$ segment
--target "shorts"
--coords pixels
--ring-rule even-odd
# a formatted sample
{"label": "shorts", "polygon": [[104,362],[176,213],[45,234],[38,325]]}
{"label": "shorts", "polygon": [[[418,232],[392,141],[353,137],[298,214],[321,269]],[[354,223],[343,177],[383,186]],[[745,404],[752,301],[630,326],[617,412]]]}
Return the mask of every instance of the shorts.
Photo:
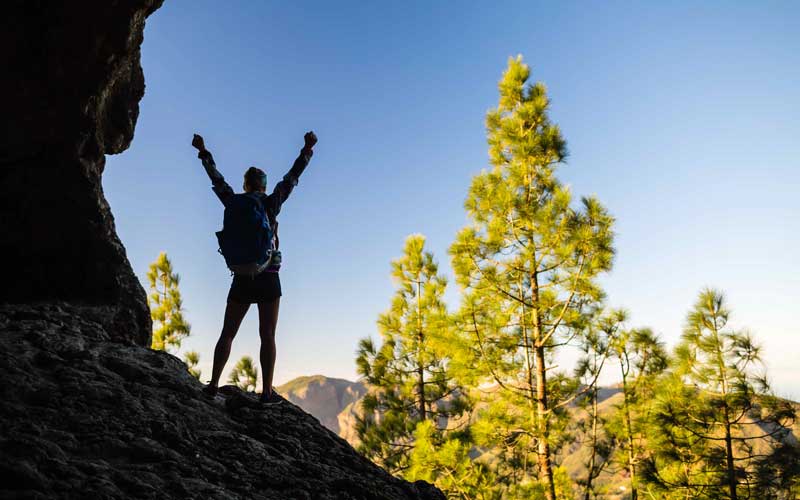
{"label": "shorts", "polygon": [[282,296],[281,286],[278,272],[265,271],[253,277],[235,274],[227,298],[227,302],[233,302],[250,304],[257,303],[266,303],[271,302]]}

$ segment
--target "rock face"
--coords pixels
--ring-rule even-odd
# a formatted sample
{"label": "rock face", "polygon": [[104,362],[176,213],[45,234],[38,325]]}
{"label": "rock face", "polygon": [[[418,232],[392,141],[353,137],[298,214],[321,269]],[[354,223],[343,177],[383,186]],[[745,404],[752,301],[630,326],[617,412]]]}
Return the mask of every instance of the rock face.
{"label": "rock face", "polygon": [[139,54],[145,19],[163,0],[84,0],[78,1],[12,0],[3,4],[0,28],[3,75],[0,84],[4,123],[0,142],[0,244],[3,283],[0,294],[0,499],[370,499],[445,499],[441,492],[426,483],[411,484],[393,477],[355,452],[348,444],[288,401],[263,409],[252,396],[231,388],[214,400],[202,397],[199,383],[189,375],[183,362],[168,354],[150,350],[151,324],[145,294],[131,269],[100,185],[106,154],[120,153],[130,145],[144,86]]}
{"label": "rock face", "polygon": [[342,379],[332,378],[319,375],[299,377],[275,389],[287,399],[315,417],[327,428],[351,442],[347,437],[352,429],[343,429],[341,425],[342,413],[349,409],[365,395],[367,389],[363,384]]}
{"label": "rock face", "polygon": [[140,63],[140,49],[146,17],[162,4],[163,0],[84,0],[77,2],[37,0],[14,0],[4,3],[0,27],[4,77],[0,81],[4,124],[0,141],[0,218],[3,285],[0,289],[0,302],[13,303],[60,300],[93,308],[114,339],[149,346],[151,325],[144,291],[132,271],[124,249],[116,234],[113,217],[103,194],[101,180],[106,154],[121,153],[132,140],[145,83]]}
{"label": "rock face", "polygon": [[253,396],[228,386],[213,400],[201,395],[201,384],[189,375],[184,364],[173,355],[113,341],[104,324],[90,320],[67,304],[0,306],[0,418],[0,498],[55,499],[59,498],[246,499],[445,499],[441,492],[424,482],[410,483],[393,477],[353,450],[348,443],[320,425],[317,420],[287,401],[263,408]]}

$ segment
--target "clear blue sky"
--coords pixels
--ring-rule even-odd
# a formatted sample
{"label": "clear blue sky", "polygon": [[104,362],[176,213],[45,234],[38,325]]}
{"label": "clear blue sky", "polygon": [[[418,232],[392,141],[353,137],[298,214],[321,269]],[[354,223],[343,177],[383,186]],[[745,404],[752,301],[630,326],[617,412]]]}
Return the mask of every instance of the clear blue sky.
{"label": "clear blue sky", "polygon": [[[283,296],[278,331],[277,384],[306,373],[355,378],[354,353],[359,337],[376,336],[375,319],[388,305],[393,290],[388,267],[410,232],[424,233],[443,270],[451,276],[447,247],[466,219],[462,206],[471,177],[487,166],[484,115],[497,101],[496,85],[510,55],[523,54],[536,79],[547,83],[552,101],[551,118],[561,125],[571,155],[559,174],[576,195],[596,194],[617,218],[617,264],[604,281],[611,305],[629,308],[633,325],[650,325],[674,346],[687,311],[702,286],[713,285],[727,291],[736,325],[750,327],[764,345],[769,372],[779,393],[800,399],[800,276],[796,257],[800,239],[800,89],[800,3],[671,2],[568,2],[225,2],[170,0],[147,21],[142,57],[147,86],[132,148],[109,160],[103,183],[131,262],[144,284],[147,265],[164,249],[182,277],[181,288],[193,331],[181,350],[198,349],[205,378],[209,376],[212,349],[218,335],[230,279],[213,237],[222,220],[222,209],[190,144],[192,133],[201,132],[225,176],[238,188],[246,166],[261,166],[274,182],[289,168],[310,128],[320,137],[315,156],[280,216]],[[258,352],[255,307],[241,328],[230,359]],[[458,293],[454,284],[448,295],[451,308],[457,307]]]}

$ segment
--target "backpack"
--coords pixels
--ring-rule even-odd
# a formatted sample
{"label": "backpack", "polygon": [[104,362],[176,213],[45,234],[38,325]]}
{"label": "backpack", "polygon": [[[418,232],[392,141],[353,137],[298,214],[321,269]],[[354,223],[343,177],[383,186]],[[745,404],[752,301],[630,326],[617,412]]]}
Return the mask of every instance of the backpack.
{"label": "backpack", "polygon": [[275,234],[270,224],[264,206],[258,197],[245,193],[233,195],[225,206],[224,214],[223,229],[216,233],[219,245],[219,250],[232,274],[254,276],[266,269],[272,262],[275,255]]}

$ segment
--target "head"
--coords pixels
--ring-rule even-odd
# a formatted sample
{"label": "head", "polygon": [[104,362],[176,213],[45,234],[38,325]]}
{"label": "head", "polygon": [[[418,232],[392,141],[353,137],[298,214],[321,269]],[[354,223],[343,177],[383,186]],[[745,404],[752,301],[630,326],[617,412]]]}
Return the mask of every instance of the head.
{"label": "head", "polygon": [[253,166],[246,171],[244,175],[244,180],[243,189],[247,192],[265,192],[267,185],[267,175],[260,169]]}

